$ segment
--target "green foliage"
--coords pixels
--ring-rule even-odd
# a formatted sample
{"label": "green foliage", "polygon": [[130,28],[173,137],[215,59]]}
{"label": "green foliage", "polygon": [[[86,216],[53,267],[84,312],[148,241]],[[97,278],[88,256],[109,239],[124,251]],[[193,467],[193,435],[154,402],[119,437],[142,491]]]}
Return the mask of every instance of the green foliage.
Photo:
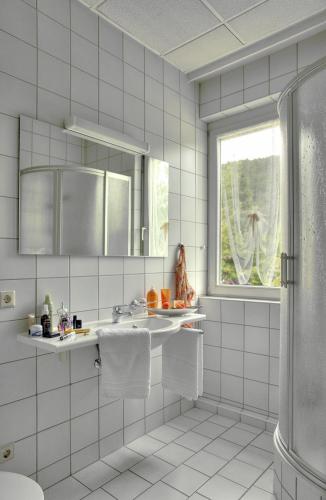
{"label": "green foliage", "polygon": [[[223,165],[221,171],[221,181],[229,193],[232,189],[231,182],[231,170],[236,166],[238,167],[239,183],[239,192],[240,210],[248,211],[248,207],[254,212],[256,208],[264,205],[266,194],[271,186],[268,185],[268,176],[266,176],[267,169],[276,169],[276,174],[279,178],[279,156],[272,156],[267,158],[260,158],[252,160],[244,160],[236,162],[231,162]],[[232,257],[231,252],[226,218],[224,209],[222,207],[221,214],[221,239],[220,243],[221,247],[221,283],[226,284],[239,284],[236,271]],[[248,285],[255,286],[263,286],[257,272],[256,262],[254,260],[254,264]],[[280,286],[280,267],[279,250],[278,248],[273,284],[273,286]]]}

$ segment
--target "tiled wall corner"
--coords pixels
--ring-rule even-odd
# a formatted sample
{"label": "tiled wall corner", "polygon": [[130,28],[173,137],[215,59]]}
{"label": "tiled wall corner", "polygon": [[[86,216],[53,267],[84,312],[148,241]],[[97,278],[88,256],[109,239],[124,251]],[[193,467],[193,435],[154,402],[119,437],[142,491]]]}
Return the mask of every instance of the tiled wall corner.
{"label": "tiled wall corner", "polygon": [[225,299],[216,297],[200,297],[200,303],[203,311],[207,316],[204,326],[204,395],[225,403],[273,417],[278,415],[278,401],[279,341],[279,304],[257,301]]}
{"label": "tiled wall corner", "polygon": [[326,30],[315,35],[278,51],[226,72],[214,76],[200,83],[199,89],[200,99],[200,117],[209,120],[216,119],[255,107],[261,104],[275,101],[282,90],[300,71],[320,58],[325,57],[326,53],[325,45],[326,39]]}

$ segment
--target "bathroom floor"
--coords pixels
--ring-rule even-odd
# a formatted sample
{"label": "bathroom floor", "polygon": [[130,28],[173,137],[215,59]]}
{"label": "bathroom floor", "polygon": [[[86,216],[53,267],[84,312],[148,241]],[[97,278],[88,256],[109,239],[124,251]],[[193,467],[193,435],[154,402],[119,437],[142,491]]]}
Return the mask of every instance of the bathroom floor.
{"label": "bathroom floor", "polygon": [[204,499],[221,500],[275,500],[272,491],[272,434],[262,430],[198,408],[193,408],[182,415],[122,448],[49,488],[45,492],[45,500],[101,500],[120,499],[127,500],[136,498],[143,500],[180,500],[188,498],[196,500]]}

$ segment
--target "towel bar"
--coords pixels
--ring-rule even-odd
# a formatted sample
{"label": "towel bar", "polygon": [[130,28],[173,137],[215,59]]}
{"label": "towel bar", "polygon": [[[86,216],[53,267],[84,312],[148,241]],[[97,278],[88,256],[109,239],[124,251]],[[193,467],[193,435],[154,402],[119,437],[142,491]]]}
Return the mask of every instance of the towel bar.
{"label": "towel bar", "polygon": [[190,328],[182,327],[181,327],[181,330],[184,332],[195,333],[203,335],[204,333],[205,332],[201,329]]}

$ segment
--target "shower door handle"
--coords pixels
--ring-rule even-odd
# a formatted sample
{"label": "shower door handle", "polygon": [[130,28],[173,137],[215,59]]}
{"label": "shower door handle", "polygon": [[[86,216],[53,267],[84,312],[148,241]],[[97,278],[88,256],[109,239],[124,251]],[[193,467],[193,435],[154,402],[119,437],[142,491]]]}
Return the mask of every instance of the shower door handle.
{"label": "shower door handle", "polygon": [[288,284],[293,284],[293,281],[289,281],[288,278],[288,262],[289,260],[293,260],[294,256],[288,256],[286,252],[282,252],[280,257],[281,259],[281,287],[287,288]]}

